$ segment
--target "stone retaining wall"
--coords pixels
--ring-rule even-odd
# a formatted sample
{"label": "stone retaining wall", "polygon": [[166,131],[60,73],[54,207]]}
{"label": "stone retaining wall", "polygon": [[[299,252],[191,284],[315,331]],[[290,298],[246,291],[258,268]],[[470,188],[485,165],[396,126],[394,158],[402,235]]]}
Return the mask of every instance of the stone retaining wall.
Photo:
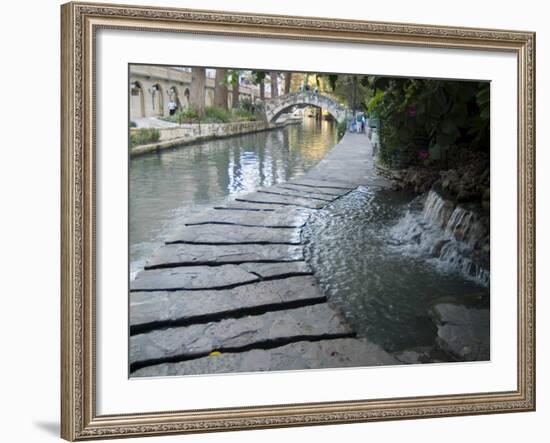
{"label": "stone retaining wall", "polygon": [[[172,127],[164,128],[158,128],[160,135],[159,141],[151,144],[136,146],[130,149],[130,155],[135,156],[147,153],[200,141],[220,138],[257,132],[282,127],[288,124],[298,123],[302,120],[289,119],[275,124],[269,124],[263,121],[249,121],[225,123],[184,124]],[[136,128],[131,128],[130,132],[136,132],[140,130]]]}

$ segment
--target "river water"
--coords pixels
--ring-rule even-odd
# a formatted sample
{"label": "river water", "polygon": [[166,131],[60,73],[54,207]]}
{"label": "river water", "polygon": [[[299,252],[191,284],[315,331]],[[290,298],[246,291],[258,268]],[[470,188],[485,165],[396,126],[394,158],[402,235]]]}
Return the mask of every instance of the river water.
{"label": "river water", "polygon": [[319,122],[314,119],[306,118],[302,124],[286,126],[282,129],[211,141],[137,157],[131,159],[129,173],[130,213],[129,234],[131,279],[142,268],[147,259],[162,243],[183,217],[218,205],[240,193],[250,192],[262,186],[269,186],[302,175],[321,160],[330,148],[337,143],[336,125],[328,121]]}
{"label": "river water", "polygon": [[410,241],[407,223],[411,217],[422,215],[425,196],[418,197],[403,191],[376,190],[361,187],[313,214],[303,232],[303,238],[306,242],[306,258],[315,271],[320,284],[329,299],[345,316],[359,336],[366,337],[390,352],[433,346],[436,340],[437,330],[429,309],[437,303],[443,301],[474,306],[486,306],[488,302],[488,289],[484,280],[477,281],[464,275],[459,267],[434,257],[429,251],[416,241]]}

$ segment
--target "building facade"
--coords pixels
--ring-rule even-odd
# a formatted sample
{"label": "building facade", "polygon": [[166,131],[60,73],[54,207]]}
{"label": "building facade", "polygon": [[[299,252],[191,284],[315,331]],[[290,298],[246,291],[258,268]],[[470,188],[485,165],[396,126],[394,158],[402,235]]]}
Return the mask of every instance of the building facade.
{"label": "building facade", "polygon": [[[130,93],[129,98],[130,120],[146,117],[157,117],[169,115],[169,103],[173,100],[177,105],[179,110],[187,108],[189,104],[191,77],[191,68],[168,67],[147,65],[131,65],[130,70]],[[259,88],[246,78],[241,78],[239,88],[239,100],[247,99],[253,101],[259,100]],[[205,102],[206,106],[212,106],[214,102],[215,74],[215,69],[206,69],[206,75]],[[232,86],[228,85],[228,106],[232,107],[233,99]]]}

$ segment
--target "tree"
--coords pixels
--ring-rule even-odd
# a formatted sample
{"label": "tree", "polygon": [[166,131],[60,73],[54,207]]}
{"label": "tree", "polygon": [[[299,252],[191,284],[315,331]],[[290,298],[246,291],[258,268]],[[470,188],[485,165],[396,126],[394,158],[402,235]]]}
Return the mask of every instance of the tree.
{"label": "tree", "polygon": [[190,89],[190,101],[196,111],[197,117],[200,118],[204,117],[205,103],[206,72],[205,68],[192,68],[192,77]]}
{"label": "tree", "polygon": [[[354,110],[358,109],[365,108],[369,95],[369,88],[365,86],[367,78],[366,76],[348,75],[340,75],[336,78],[335,83],[334,94],[341,99],[346,101],[349,107]],[[329,79],[329,83],[333,81]]]}
{"label": "tree", "polygon": [[270,75],[271,79],[271,98],[277,97],[278,95],[278,72],[276,71],[271,71]]}
{"label": "tree", "polygon": [[216,69],[215,81],[214,100],[214,105],[228,111],[228,95],[227,78],[227,74],[226,69]]}
{"label": "tree", "polygon": [[328,81],[333,92],[336,90],[336,86],[338,78],[338,75],[336,74],[330,74],[327,76],[328,80]]}
{"label": "tree", "polygon": [[287,72],[285,76],[285,85],[284,92],[285,94],[289,94],[290,92],[292,77],[292,72]]}
{"label": "tree", "polygon": [[229,70],[229,74],[232,87],[232,108],[238,108],[240,104],[240,80],[239,82],[240,74],[240,70]]}
{"label": "tree", "polygon": [[265,99],[265,84],[266,72],[264,71],[254,71],[252,75],[253,80],[254,84],[259,85],[260,95],[260,99],[263,100]]}

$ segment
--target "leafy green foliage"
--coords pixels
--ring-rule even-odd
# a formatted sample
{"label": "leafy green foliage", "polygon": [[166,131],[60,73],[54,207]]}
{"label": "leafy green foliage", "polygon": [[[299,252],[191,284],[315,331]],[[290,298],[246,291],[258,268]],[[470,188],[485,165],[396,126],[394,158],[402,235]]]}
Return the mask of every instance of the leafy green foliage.
{"label": "leafy green foliage", "polygon": [[330,86],[332,91],[335,91],[336,87],[336,84],[338,79],[338,75],[336,74],[329,74],[328,77],[328,82]]}
{"label": "leafy green foliage", "polygon": [[225,110],[222,108],[213,106],[205,108],[205,116],[201,119],[199,119],[195,108],[191,106],[174,115],[161,117],[162,120],[180,124],[191,123],[225,123],[237,121],[256,121],[255,108],[254,104],[250,104],[250,107],[242,106],[246,103],[241,103],[241,107],[230,110]]}
{"label": "leafy green foliage", "polygon": [[136,131],[132,131],[130,135],[130,147],[158,142],[160,138],[160,131],[156,128],[141,128]]}
{"label": "leafy green foliage", "polygon": [[231,117],[233,121],[252,121],[256,120],[256,117],[254,113],[242,107],[234,109],[233,109]]}
{"label": "leafy green foliage", "polygon": [[251,99],[247,97],[245,97],[240,100],[240,109],[244,110],[252,114],[253,114],[262,110],[263,110],[263,103],[261,102],[255,102]]}
{"label": "leafy green foliage", "polygon": [[398,151],[402,158],[408,154],[411,162],[417,160],[426,164],[446,158],[447,151],[461,145],[466,145],[473,149],[489,149],[490,90],[488,82],[475,82],[417,79],[382,79],[370,78],[371,94],[366,106],[371,118],[375,117],[381,120],[380,138],[382,143],[380,153],[382,162],[391,162],[392,158]]}
{"label": "leafy green foliage", "polygon": [[198,115],[196,108],[193,106],[189,106],[189,107],[185,109],[178,113],[178,119],[181,118],[182,120],[187,119],[195,119],[199,116]]}
{"label": "leafy green foliage", "polygon": [[254,84],[258,85],[265,80],[267,73],[268,72],[262,71],[253,71],[252,73],[252,77]]}
{"label": "leafy green foliage", "polygon": [[341,101],[344,101],[348,106],[357,110],[361,110],[365,109],[369,92],[371,92],[367,84],[368,77],[356,75],[338,75],[333,90],[334,95]]}
{"label": "leafy green foliage", "polygon": [[197,121],[198,115],[196,109],[192,104],[190,106],[175,114],[170,116],[166,116],[160,117],[160,119],[166,121],[179,124],[186,123],[192,123]]}
{"label": "leafy green foliage", "polygon": [[227,111],[219,107],[213,106],[209,107],[205,108],[204,122],[209,123],[228,123],[231,119],[231,114]]}
{"label": "leafy green foliage", "polygon": [[344,135],[346,131],[347,127],[347,123],[345,120],[337,124],[337,131],[338,139],[341,139]]}

